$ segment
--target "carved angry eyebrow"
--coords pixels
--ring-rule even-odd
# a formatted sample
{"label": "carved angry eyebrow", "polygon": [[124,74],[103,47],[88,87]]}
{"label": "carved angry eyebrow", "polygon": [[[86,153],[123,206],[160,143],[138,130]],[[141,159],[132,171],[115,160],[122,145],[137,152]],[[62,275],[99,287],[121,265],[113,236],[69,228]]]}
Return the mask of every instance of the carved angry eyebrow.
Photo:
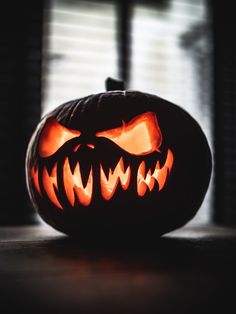
{"label": "carved angry eyebrow", "polygon": [[99,132],[95,133],[97,137],[103,137],[108,139],[112,141],[124,150],[134,155],[142,155],[150,153],[154,151],[158,151],[162,143],[162,136],[160,128],[157,121],[156,114],[152,112],[146,112],[135,117],[127,123],[123,122],[123,126],[112,129]]}
{"label": "carved angry eyebrow", "polygon": [[77,130],[70,130],[63,126],[54,119],[52,118],[48,119],[46,123],[40,136],[38,148],[39,155],[42,157],[48,157],[52,155],[59,149],[68,141],[73,138],[81,136],[81,132]]}
{"label": "carved angry eyebrow", "polygon": [[[95,133],[97,137],[103,137],[112,141],[122,149],[134,155],[142,155],[150,153],[154,151],[158,151],[162,143],[162,136],[160,128],[157,121],[156,114],[152,112],[146,112],[135,117],[127,123],[123,121],[123,126]],[[39,139],[38,152],[41,157],[48,157],[52,155],[64,145],[68,141],[81,135],[81,132],[77,130],[72,130],[68,129],[52,118],[47,120]]]}

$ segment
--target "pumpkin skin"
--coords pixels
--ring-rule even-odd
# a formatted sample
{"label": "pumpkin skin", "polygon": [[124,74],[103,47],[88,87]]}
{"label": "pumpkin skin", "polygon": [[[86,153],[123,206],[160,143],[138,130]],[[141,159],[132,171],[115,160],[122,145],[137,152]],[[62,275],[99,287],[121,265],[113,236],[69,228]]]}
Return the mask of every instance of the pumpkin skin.
{"label": "pumpkin skin", "polygon": [[183,109],[157,96],[134,91],[110,91],[67,102],[45,116],[40,122],[29,143],[26,159],[26,175],[28,191],[34,206],[45,221],[58,230],[70,235],[78,235],[83,238],[116,237],[120,238],[141,237],[145,235],[161,235],[185,224],[195,215],[203,200],[208,187],[212,167],[210,150],[206,138],[197,122]]}

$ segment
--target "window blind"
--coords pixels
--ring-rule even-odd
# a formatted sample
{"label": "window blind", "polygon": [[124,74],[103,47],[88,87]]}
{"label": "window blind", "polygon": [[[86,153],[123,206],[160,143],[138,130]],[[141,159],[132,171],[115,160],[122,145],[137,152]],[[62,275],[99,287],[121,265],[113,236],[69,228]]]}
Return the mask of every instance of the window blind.
{"label": "window blind", "polygon": [[44,97],[43,102],[43,114],[58,105],[69,100],[85,96],[89,94],[104,91],[104,79],[109,76],[117,77],[117,71],[116,30],[115,9],[115,5],[101,1],[97,2],[89,1],[71,1],[53,0],[47,12],[48,19],[46,23],[46,31],[44,39],[46,43],[44,51],[44,70],[43,83],[44,87],[43,92]]}

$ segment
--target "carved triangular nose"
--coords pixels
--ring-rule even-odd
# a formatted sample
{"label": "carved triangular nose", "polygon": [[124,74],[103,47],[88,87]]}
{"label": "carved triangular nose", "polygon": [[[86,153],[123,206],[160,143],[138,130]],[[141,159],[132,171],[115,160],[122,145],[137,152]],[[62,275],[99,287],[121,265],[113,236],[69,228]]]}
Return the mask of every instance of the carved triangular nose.
{"label": "carved triangular nose", "polygon": [[95,145],[90,143],[89,143],[85,145],[88,145],[86,146],[92,149],[96,148],[95,147]]}
{"label": "carved triangular nose", "polygon": [[[95,145],[91,143],[86,143],[88,144],[85,144],[88,148],[93,149],[95,148]],[[75,152],[80,148],[82,144],[79,144],[75,146],[73,150]]]}

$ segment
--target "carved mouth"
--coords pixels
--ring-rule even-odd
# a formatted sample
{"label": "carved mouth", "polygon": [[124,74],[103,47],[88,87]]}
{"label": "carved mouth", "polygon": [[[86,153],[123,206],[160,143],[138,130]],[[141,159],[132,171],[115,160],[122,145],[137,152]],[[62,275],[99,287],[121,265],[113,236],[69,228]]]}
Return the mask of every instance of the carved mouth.
{"label": "carved mouth", "polygon": [[[155,185],[157,191],[161,191],[164,187],[173,165],[174,159],[172,151],[168,149],[166,158],[164,164],[161,166],[159,161],[157,161],[153,170],[151,168],[147,169],[146,161],[141,161],[137,170],[132,170],[129,164],[125,169],[123,157],[121,157],[113,169],[110,168],[106,169],[100,164],[99,174],[100,178],[100,188],[102,198],[107,201],[111,199],[114,195],[119,184],[123,190],[127,190],[130,186],[131,176],[136,176],[136,181],[137,187],[136,191],[138,196],[143,197],[146,193],[155,191]],[[79,162],[76,163],[72,171],[69,161],[68,156],[64,162],[62,168],[62,178],[63,186],[62,188],[71,206],[74,207],[76,203],[86,206],[90,205],[95,187],[93,178],[94,172],[93,166],[90,167],[87,172],[86,178],[82,175],[81,166]],[[59,183],[58,176],[58,165],[56,161],[50,172],[45,165],[40,172],[37,166],[31,168],[31,175],[35,188],[40,196],[46,193],[47,196],[56,207],[63,209],[62,203],[58,194]]]}
{"label": "carved mouth", "polygon": [[138,169],[137,174],[137,192],[139,196],[144,196],[148,188],[150,192],[153,191],[156,181],[158,184],[158,191],[162,190],[164,186],[173,164],[173,156],[172,152],[169,148],[167,154],[167,156],[164,164],[161,168],[160,166],[160,162],[158,160],[155,167],[153,173],[150,168],[147,172],[146,170],[146,166],[145,161],[142,161]]}

